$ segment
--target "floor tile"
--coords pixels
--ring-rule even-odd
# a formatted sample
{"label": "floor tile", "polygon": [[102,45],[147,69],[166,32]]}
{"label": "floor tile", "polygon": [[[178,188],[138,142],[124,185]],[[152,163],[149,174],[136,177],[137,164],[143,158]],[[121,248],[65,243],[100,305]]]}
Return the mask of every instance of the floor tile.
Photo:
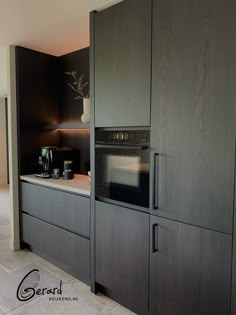
{"label": "floor tile", "polygon": [[[9,224],[7,225],[0,225],[0,240],[4,240],[9,239],[10,235],[10,226]],[[1,223],[1,219],[0,217],[0,221]]]}
{"label": "floor tile", "polygon": [[13,251],[10,250],[9,245],[9,240],[1,240],[0,243],[0,267],[5,270],[9,272],[12,271],[22,268],[35,262],[38,258],[38,256],[27,250]]}
{"label": "floor tile", "polygon": [[82,293],[88,298],[93,301],[98,303],[104,307],[109,310],[111,310],[118,305],[118,303],[114,301],[100,293],[96,294],[96,295],[91,292],[90,287],[80,281],[76,279],[69,283],[73,286],[79,289],[81,293]]}
{"label": "floor tile", "polygon": [[71,285],[75,287],[76,288],[80,289],[81,291],[90,293],[91,291],[90,287],[86,284],[82,282],[78,279],[75,279],[71,281],[70,284]]}
{"label": "floor tile", "polygon": [[74,277],[63,271],[52,264],[48,262],[44,259],[38,256],[35,260],[35,264],[39,265],[40,266],[44,269],[46,270],[56,277],[63,281],[63,283],[66,283],[75,279]]}
{"label": "floor tile", "polygon": [[[0,276],[0,307],[3,311],[7,313],[15,309],[20,307],[29,302],[22,302],[17,299],[16,295],[17,289],[19,285],[22,280],[27,274],[29,272],[34,269],[39,269],[40,280],[39,281],[33,276],[27,278],[27,284],[31,286],[38,285],[34,287],[38,289],[41,288],[51,288],[59,287],[60,283],[60,280],[52,275],[42,268],[35,265],[31,265],[19,270],[4,274]],[[37,295],[35,298],[39,298]]]}
{"label": "floor tile", "polygon": [[6,273],[6,271],[0,267],[0,276]]}
{"label": "floor tile", "polygon": [[137,314],[133,312],[120,305],[116,306],[112,311],[112,314],[117,315],[133,315]]}
{"label": "floor tile", "polygon": [[63,288],[63,297],[78,298],[78,301],[49,301],[49,298],[45,296],[27,304],[20,308],[10,313],[9,315],[48,315],[46,314],[55,315],[112,315],[110,311],[100,304],[90,299],[86,296],[82,294],[78,288],[76,288],[69,284],[66,284]]}
{"label": "floor tile", "polygon": [[10,220],[9,219],[5,217],[0,215],[0,229],[1,227],[1,226],[5,225],[9,225],[10,224]]}

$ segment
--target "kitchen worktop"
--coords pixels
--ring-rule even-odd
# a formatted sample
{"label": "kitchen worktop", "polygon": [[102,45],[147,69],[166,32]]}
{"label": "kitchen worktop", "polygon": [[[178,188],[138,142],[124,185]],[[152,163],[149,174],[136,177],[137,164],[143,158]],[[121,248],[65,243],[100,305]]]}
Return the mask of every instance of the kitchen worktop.
{"label": "kitchen worktop", "polygon": [[77,193],[81,195],[90,196],[90,191],[89,176],[84,175],[76,174],[73,180],[65,180],[61,178],[60,179],[56,179],[50,178],[48,179],[36,177],[35,175],[28,175],[20,176],[20,180],[35,184],[36,184],[51,188],[60,189],[64,191],[72,192],[73,193]]}

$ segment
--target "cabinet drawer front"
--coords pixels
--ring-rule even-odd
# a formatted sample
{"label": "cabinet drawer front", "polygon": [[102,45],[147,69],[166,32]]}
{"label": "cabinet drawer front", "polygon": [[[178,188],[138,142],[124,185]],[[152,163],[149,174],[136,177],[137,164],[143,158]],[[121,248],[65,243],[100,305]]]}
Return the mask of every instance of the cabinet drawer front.
{"label": "cabinet drawer front", "polygon": [[21,210],[35,217],[77,234],[90,238],[90,199],[88,198],[56,190],[22,182],[21,187],[22,198],[21,203]]}
{"label": "cabinet drawer front", "polygon": [[26,214],[22,214],[22,240],[26,243],[31,246],[33,250],[37,250],[56,261],[67,271],[72,273],[85,283],[90,283],[90,247],[89,240],[66,231],[32,217]]}

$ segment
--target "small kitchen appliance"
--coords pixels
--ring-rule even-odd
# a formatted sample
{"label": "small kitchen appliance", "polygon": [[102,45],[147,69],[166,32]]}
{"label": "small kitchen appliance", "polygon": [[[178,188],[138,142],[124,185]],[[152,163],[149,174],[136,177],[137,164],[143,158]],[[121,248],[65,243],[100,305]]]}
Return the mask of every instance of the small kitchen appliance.
{"label": "small kitchen appliance", "polygon": [[64,161],[64,167],[63,178],[66,180],[70,180],[74,178],[73,171],[73,161],[69,160],[65,160],[67,161]]}
{"label": "small kitchen appliance", "polygon": [[53,172],[53,169],[59,169],[60,171],[60,176],[64,175],[63,174],[64,166],[64,161],[67,160],[73,161],[75,157],[75,151],[73,148],[69,147],[47,146],[45,146],[41,148],[41,150],[38,162],[40,170],[39,174],[35,175],[40,177],[47,178],[51,177]]}

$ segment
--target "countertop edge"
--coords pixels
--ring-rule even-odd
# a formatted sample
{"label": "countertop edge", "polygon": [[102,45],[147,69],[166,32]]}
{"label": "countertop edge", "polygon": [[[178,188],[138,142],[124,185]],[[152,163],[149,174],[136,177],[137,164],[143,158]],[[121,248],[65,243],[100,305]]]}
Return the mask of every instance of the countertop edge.
{"label": "countertop edge", "polygon": [[[21,182],[22,181],[23,181],[34,184],[49,188],[54,189],[52,188],[57,189],[66,192],[70,193],[74,193],[88,198],[90,197],[90,190],[89,188],[87,189],[72,187],[65,185],[64,185],[61,183],[57,183],[55,179],[55,183],[49,182],[47,182],[47,179],[44,180],[40,178],[39,180],[37,177],[33,178],[32,175],[23,175],[19,177]],[[76,180],[79,182],[79,179]]]}

